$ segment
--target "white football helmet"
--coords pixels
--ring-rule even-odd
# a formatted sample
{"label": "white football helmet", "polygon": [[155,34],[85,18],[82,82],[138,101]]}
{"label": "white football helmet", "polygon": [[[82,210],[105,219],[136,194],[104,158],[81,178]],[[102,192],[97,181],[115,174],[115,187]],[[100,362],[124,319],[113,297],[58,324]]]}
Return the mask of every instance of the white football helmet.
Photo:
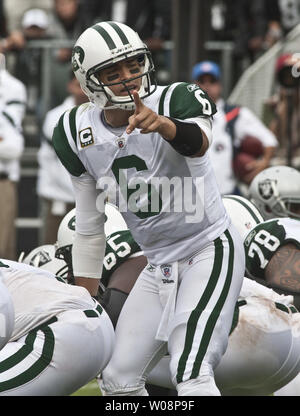
{"label": "white football helmet", "polygon": [[[148,48],[141,40],[139,36],[133,29],[122,23],[109,21],[110,22],[101,22],[94,25],[85,30],[78,39],[72,51],[72,68],[83,90],[87,95],[90,101],[94,103],[100,108],[121,108],[127,110],[131,110],[135,108],[134,99],[127,85],[129,80],[125,80],[103,84],[96,75],[99,71],[125,59],[136,57],[139,63],[142,73],[132,77],[130,81],[137,79],[141,79],[141,86],[138,92],[141,99],[150,95],[156,90],[156,82],[154,76],[154,67],[151,54]],[[117,96],[111,91],[110,87],[121,83],[128,92],[127,96]],[[105,106],[109,100],[111,106]]]}
{"label": "white football helmet", "polygon": [[[64,259],[68,264],[72,265],[71,252],[74,238],[75,234],[75,222],[76,218],[75,215],[76,209],[74,208],[65,215],[59,226],[58,230],[55,256],[60,259]],[[113,233],[124,230],[128,230],[127,225],[117,207],[111,203],[107,202],[105,205],[105,218],[104,229],[106,237],[107,237]]]}
{"label": "white football helmet", "polygon": [[226,195],[222,197],[225,208],[230,217],[233,224],[236,228],[240,234],[243,240],[244,240],[250,231],[258,224],[264,221],[262,216],[256,206],[247,199],[243,197],[235,195]]}
{"label": "white football helmet", "polygon": [[258,207],[265,219],[269,219],[277,217],[290,217],[300,219],[300,172],[292,167],[284,166],[274,166],[266,169],[259,173],[252,181],[249,188],[249,199]]}
{"label": "white football helmet", "polygon": [[68,271],[68,267],[65,261],[61,259],[55,258],[55,253],[56,247],[53,245],[47,244],[49,245],[43,245],[36,248],[31,251],[22,261],[23,263],[46,270],[54,274],[59,277],[62,277],[66,282]]}

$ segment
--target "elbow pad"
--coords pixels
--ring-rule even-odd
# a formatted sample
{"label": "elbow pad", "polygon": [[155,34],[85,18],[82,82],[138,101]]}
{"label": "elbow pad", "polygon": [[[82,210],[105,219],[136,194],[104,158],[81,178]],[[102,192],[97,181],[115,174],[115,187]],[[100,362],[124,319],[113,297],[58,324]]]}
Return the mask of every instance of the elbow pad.
{"label": "elbow pad", "polygon": [[201,150],[203,142],[203,138],[202,133],[200,128],[197,124],[191,123],[186,123],[170,117],[168,117],[176,126],[176,135],[173,140],[167,142],[180,154],[184,156],[192,156],[196,154]]}

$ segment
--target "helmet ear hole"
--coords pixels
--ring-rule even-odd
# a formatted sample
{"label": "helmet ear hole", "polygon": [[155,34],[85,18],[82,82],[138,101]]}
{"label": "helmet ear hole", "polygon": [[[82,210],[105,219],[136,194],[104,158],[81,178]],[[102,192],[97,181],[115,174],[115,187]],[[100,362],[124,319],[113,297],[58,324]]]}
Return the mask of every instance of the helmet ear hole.
{"label": "helmet ear hole", "polygon": [[265,203],[264,207],[266,212],[271,213],[272,213],[272,209],[267,205]]}

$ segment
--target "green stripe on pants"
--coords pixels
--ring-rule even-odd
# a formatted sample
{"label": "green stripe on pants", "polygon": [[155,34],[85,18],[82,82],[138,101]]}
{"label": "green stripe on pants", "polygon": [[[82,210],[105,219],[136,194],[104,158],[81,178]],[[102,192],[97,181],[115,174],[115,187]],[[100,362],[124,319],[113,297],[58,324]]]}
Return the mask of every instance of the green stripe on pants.
{"label": "green stripe on pants", "polygon": [[183,377],[189,355],[191,351],[195,333],[197,326],[198,321],[203,311],[206,307],[214,291],[218,281],[221,271],[223,259],[223,245],[222,240],[219,238],[214,241],[215,251],[214,263],[209,281],[199,302],[195,309],[193,310],[187,323],[187,328],[184,349],[182,354],[179,360],[177,371],[177,383],[183,382]]}
{"label": "green stripe on pants", "polygon": [[215,327],[216,323],[223,308],[229,291],[232,279],[233,272],[234,250],[233,241],[228,230],[224,231],[229,243],[229,256],[228,267],[225,282],[220,296],[207,322],[197,355],[196,357],[190,379],[196,378],[199,374],[200,368],[204,357],[207,351],[208,346],[212,336],[213,331]]}
{"label": "green stripe on pants", "polygon": [[0,392],[19,387],[20,386],[32,380],[40,374],[50,363],[52,359],[54,351],[55,341],[54,335],[51,329],[48,325],[58,320],[55,316],[45,323],[29,332],[29,333],[25,340],[25,345],[17,353],[0,363],[0,373],[8,370],[18,364],[28,356],[33,350],[33,345],[39,330],[43,332],[45,337],[42,353],[41,355],[33,365],[22,373],[9,380],[0,383]]}

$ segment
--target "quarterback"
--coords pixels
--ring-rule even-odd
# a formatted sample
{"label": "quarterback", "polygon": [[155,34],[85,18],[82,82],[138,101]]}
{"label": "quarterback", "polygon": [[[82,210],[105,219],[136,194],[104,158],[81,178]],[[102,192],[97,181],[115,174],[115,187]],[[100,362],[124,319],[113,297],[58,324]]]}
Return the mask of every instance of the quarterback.
{"label": "quarterback", "polygon": [[[144,372],[150,370],[164,353],[166,343],[170,354],[172,378],[180,395],[221,395],[214,381],[214,369],[226,350],[235,304],[241,287],[245,261],[242,240],[226,214],[207,153],[211,140],[211,118],[215,112],[215,105],[197,85],[178,82],[165,87],[155,85],[154,68],[150,52],[133,30],[124,24],[113,22],[101,22],[85,30],[74,46],[72,59],[73,71],[91,102],[66,112],[59,120],[53,135],[53,144],[58,156],[71,175],[75,193],[76,207],[76,232],[72,253],[75,282],[87,288],[93,296],[97,294],[105,247],[104,220],[104,204],[111,191],[103,186],[103,178],[120,190],[117,195],[116,206],[122,206],[124,219],[155,272],[145,269],[141,273],[122,310],[116,330],[116,343],[112,359],[103,373],[104,389],[106,395],[146,395]],[[201,215],[191,223],[187,222],[188,210],[175,210],[176,190],[172,189],[168,200],[161,200],[159,190],[153,184],[153,178],[179,178],[184,187],[185,178],[192,179],[193,186],[190,190],[190,199],[196,199],[199,191],[196,184],[198,178],[202,181]],[[153,210],[152,200],[160,201]],[[169,212],[164,209],[165,205],[170,207]],[[140,185],[142,180],[147,187]]]}

